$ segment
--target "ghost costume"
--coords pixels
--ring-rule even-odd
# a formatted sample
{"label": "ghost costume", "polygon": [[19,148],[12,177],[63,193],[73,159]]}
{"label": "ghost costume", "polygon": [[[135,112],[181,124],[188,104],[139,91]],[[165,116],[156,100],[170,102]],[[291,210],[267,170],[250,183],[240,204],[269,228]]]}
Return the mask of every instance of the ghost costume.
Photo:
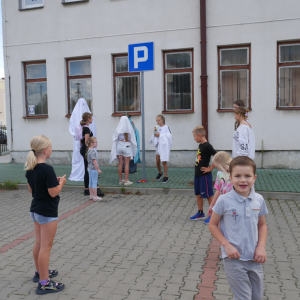
{"label": "ghost costume", "polygon": [[137,144],[134,130],[127,116],[122,116],[118,125],[113,135],[113,141],[110,160],[110,164],[115,160],[117,160],[117,150],[118,142],[124,140],[124,133],[128,133],[128,137],[131,151],[130,150],[130,155],[131,159],[136,155],[137,149]]}
{"label": "ghost costume", "polygon": [[160,133],[159,137],[155,137],[153,133],[150,139],[149,143],[154,145],[156,149],[156,155],[160,155],[160,159],[162,162],[169,161],[171,148],[172,144],[172,136],[170,128],[166,125],[163,126],[158,128],[158,132]]}
{"label": "ghost costume", "polygon": [[[75,128],[80,125],[80,121],[82,120],[82,115],[87,112],[91,113],[86,101],[81,97],[76,104],[71,115],[69,125],[69,130],[73,138],[73,146],[72,167],[72,171],[70,177],[69,175],[69,180],[74,181],[83,181],[85,172],[84,166],[84,162],[83,158],[80,153],[80,141],[75,141]],[[89,125],[89,127],[93,133],[96,138],[96,129],[95,120],[93,116],[93,123]]]}

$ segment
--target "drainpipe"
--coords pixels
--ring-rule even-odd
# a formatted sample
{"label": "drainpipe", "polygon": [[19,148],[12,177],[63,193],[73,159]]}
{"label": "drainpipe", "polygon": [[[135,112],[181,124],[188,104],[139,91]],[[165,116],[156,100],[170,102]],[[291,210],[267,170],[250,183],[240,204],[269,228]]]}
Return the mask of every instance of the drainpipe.
{"label": "drainpipe", "polygon": [[201,41],[200,39],[201,47],[201,77],[200,75],[201,83],[201,87],[202,119],[202,125],[206,130],[207,134],[206,137],[208,140],[208,109],[207,100],[208,102],[207,95],[207,64],[206,43],[207,45],[206,36],[206,0],[200,0],[200,27]]}

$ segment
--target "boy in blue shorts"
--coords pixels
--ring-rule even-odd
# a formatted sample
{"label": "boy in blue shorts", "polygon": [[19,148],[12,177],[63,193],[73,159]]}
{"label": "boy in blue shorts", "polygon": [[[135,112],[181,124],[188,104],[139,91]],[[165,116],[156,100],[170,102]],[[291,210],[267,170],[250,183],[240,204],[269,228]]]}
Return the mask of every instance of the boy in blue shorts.
{"label": "boy in blue shorts", "polygon": [[[263,270],[262,265],[266,260],[266,253],[265,248],[267,236],[267,228],[265,216],[268,212],[265,202],[262,196],[254,191],[254,183],[256,179],[256,166],[254,162],[251,158],[244,156],[239,156],[232,160],[229,167],[231,181],[233,184],[233,188],[230,192],[220,196],[214,207],[211,219],[209,223],[209,228],[213,236],[220,242],[222,250],[222,254],[226,275],[235,300],[245,299],[246,300],[261,300],[263,295]],[[220,222],[220,230],[218,225]]]}
{"label": "boy in blue shorts", "polygon": [[[213,199],[213,193],[212,176],[211,172],[214,168],[214,163],[209,167],[211,156],[214,156],[217,152],[212,146],[206,139],[206,132],[203,126],[196,126],[193,131],[194,140],[198,143],[200,143],[198,148],[195,166],[194,191],[197,199],[198,211],[194,216],[190,217],[190,220],[197,220],[204,219],[205,215],[203,212],[203,198],[207,198],[210,206]],[[210,217],[209,217],[203,222],[209,223]]]}

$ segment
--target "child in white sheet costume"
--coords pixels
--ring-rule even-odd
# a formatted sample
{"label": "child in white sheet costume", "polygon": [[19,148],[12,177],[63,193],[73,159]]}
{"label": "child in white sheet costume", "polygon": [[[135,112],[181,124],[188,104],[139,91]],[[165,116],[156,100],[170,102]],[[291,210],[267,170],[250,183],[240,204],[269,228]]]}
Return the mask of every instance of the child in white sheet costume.
{"label": "child in white sheet costume", "polygon": [[164,170],[164,177],[162,181],[162,183],[166,183],[169,181],[167,172],[168,172],[167,160],[168,162],[169,160],[171,147],[172,145],[172,133],[169,127],[170,126],[165,125],[165,120],[164,116],[160,115],[156,116],[156,121],[158,125],[154,128],[154,132],[151,137],[149,141],[150,144],[153,143],[156,149],[156,161],[157,167],[159,172],[156,178],[156,180],[160,180],[163,174],[161,170],[161,162],[162,162]]}
{"label": "child in white sheet costume", "polygon": [[[128,180],[129,170],[129,164],[130,160],[136,155],[137,149],[137,144],[134,130],[127,116],[122,116],[118,125],[113,135],[113,143],[111,152],[110,165],[113,161],[118,159],[119,163],[118,169],[119,177],[119,184],[127,186],[133,184]],[[123,160],[124,158],[125,172],[125,181],[122,177]]]}

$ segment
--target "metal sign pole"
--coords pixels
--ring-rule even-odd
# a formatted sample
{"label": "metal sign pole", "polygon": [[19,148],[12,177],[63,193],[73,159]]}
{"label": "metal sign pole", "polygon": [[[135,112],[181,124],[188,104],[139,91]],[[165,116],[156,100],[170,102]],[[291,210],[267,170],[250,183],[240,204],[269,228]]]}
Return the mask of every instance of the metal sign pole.
{"label": "metal sign pole", "polygon": [[146,176],[145,159],[145,122],[144,105],[144,73],[142,70],[141,75],[141,98],[142,116],[142,151],[142,155],[143,173],[143,180],[146,180]]}

